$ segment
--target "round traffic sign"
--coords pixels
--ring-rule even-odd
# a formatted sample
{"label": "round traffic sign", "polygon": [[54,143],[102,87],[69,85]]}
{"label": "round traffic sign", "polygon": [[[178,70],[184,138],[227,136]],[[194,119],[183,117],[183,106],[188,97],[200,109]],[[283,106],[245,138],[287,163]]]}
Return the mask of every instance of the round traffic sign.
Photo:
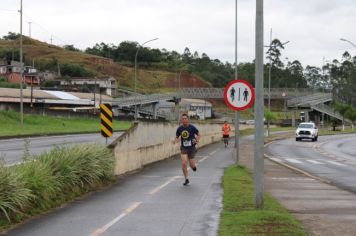
{"label": "round traffic sign", "polygon": [[225,87],[224,92],[224,98],[225,102],[231,109],[241,111],[251,107],[254,101],[255,97],[254,89],[251,84],[247,81],[243,80],[233,80]]}

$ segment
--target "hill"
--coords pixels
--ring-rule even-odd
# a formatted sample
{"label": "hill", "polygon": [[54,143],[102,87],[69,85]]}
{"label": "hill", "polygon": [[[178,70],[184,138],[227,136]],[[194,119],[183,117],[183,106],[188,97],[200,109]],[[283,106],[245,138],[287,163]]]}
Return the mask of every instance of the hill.
{"label": "hill", "polygon": [[[124,66],[117,63],[110,59],[81,52],[74,50],[70,50],[23,36],[23,54],[26,65],[33,65],[40,70],[48,70],[57,71],[59,66],[61,67],[66,64],[74,64],[84,68],[88,75],[96,76],[99,79],[109,76],[113,76],[117,80],[119,87],[133,89],[134,85],[134,68],[129,66]],[[150,92],[173,91],[179,86],[177,73],[170,71],[165,71],[153,68],[151,69],[145,66],[145,68],[139,68],[137,75],[137,90],[140,92]],[[0,39],[0,57],[10,56],[10,58],[19,54],[19,39],[13,40],[4,40]],[[180,82],[181,87],[210,87],[209,83],[205,81],[199,76],[187,73],[181,73]]]}

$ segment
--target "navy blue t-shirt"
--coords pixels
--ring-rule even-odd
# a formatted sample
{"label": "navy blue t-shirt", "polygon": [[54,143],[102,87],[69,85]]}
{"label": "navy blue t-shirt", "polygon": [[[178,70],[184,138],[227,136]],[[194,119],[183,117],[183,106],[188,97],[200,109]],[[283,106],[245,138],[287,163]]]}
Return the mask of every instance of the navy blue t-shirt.
{"label": "navy blue t-shirt", "polygon": [[186,127],[182,126],[184,125],[179,126],[176,132],[176,135],[177,139],[180,135],[181,139],[181,147],[184,148],[191,148],[195,146],[196,144],[197,143],[193,143],[192,140],[195,139],[195,134],[196,136],[199,132],[198,129],[194,126],[190,124]]}

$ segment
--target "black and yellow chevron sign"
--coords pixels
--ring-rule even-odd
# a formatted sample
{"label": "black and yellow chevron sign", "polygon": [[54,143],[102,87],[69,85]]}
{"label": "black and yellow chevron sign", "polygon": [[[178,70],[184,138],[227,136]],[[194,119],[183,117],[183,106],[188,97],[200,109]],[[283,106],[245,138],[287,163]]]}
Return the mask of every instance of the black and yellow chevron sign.
{"label": "black and yellow chevron sign", "polygon": [[100,111],[101,125],[100,123],[101,129],[101,135],[104,137],[112,137],[113,130],[112,127],[112,118],[113,114],[112,112],[112,108],[111,104],[100,104]]}

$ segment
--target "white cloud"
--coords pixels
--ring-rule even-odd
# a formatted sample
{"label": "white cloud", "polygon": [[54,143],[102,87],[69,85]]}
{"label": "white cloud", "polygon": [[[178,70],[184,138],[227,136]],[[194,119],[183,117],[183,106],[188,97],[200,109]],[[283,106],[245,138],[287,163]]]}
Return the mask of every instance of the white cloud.
{"label": "white cloud", "polygon": [[[32,21],[32,36],[37,39],[48,42],[53,35],[55,44],[72,44],[82,49],[101,42],[117,44],[125,40],[142,42],[159,36],[159,40],[146,44],[150,47],[177,51],[182,53],[186,46],[193,52],[198,51],[200,55],[204,52],[211,58],[216,58],[222,61],[234,62],[235,0],[182,0],[178,1],[168,0],[89,0],[85,1],[61,0],[23,0],[24,7],[23,34],[28,35],[28,21]],[[338,39],[342,37],[356,42],[356,33],[353,26],[356,16],[356,1],[350,0],[300,0],[296,1],[288,0],[265,0],[265,43],[269,44],[269,29],[273,27],[273,35],[283,42],[290,41],[283,53],[282,58],[287,57],[291,60],[299,59],[305,67],[307,64],[321,66],[324,57],[328,60],[340,58],[345,49],[355,55],[356,48]],[[238,46],[240,62],[251,62],[254,58],[255,1],[249,0],[239,0],[238,20],[239,30]],[[8,0],[2,0],[0,8],[0,21],[7,23],[2,23],[0,29],[0,36],[6,35],[8,31],[19,32],[19,15],[16,11],[19,7],[20,1]]]}

